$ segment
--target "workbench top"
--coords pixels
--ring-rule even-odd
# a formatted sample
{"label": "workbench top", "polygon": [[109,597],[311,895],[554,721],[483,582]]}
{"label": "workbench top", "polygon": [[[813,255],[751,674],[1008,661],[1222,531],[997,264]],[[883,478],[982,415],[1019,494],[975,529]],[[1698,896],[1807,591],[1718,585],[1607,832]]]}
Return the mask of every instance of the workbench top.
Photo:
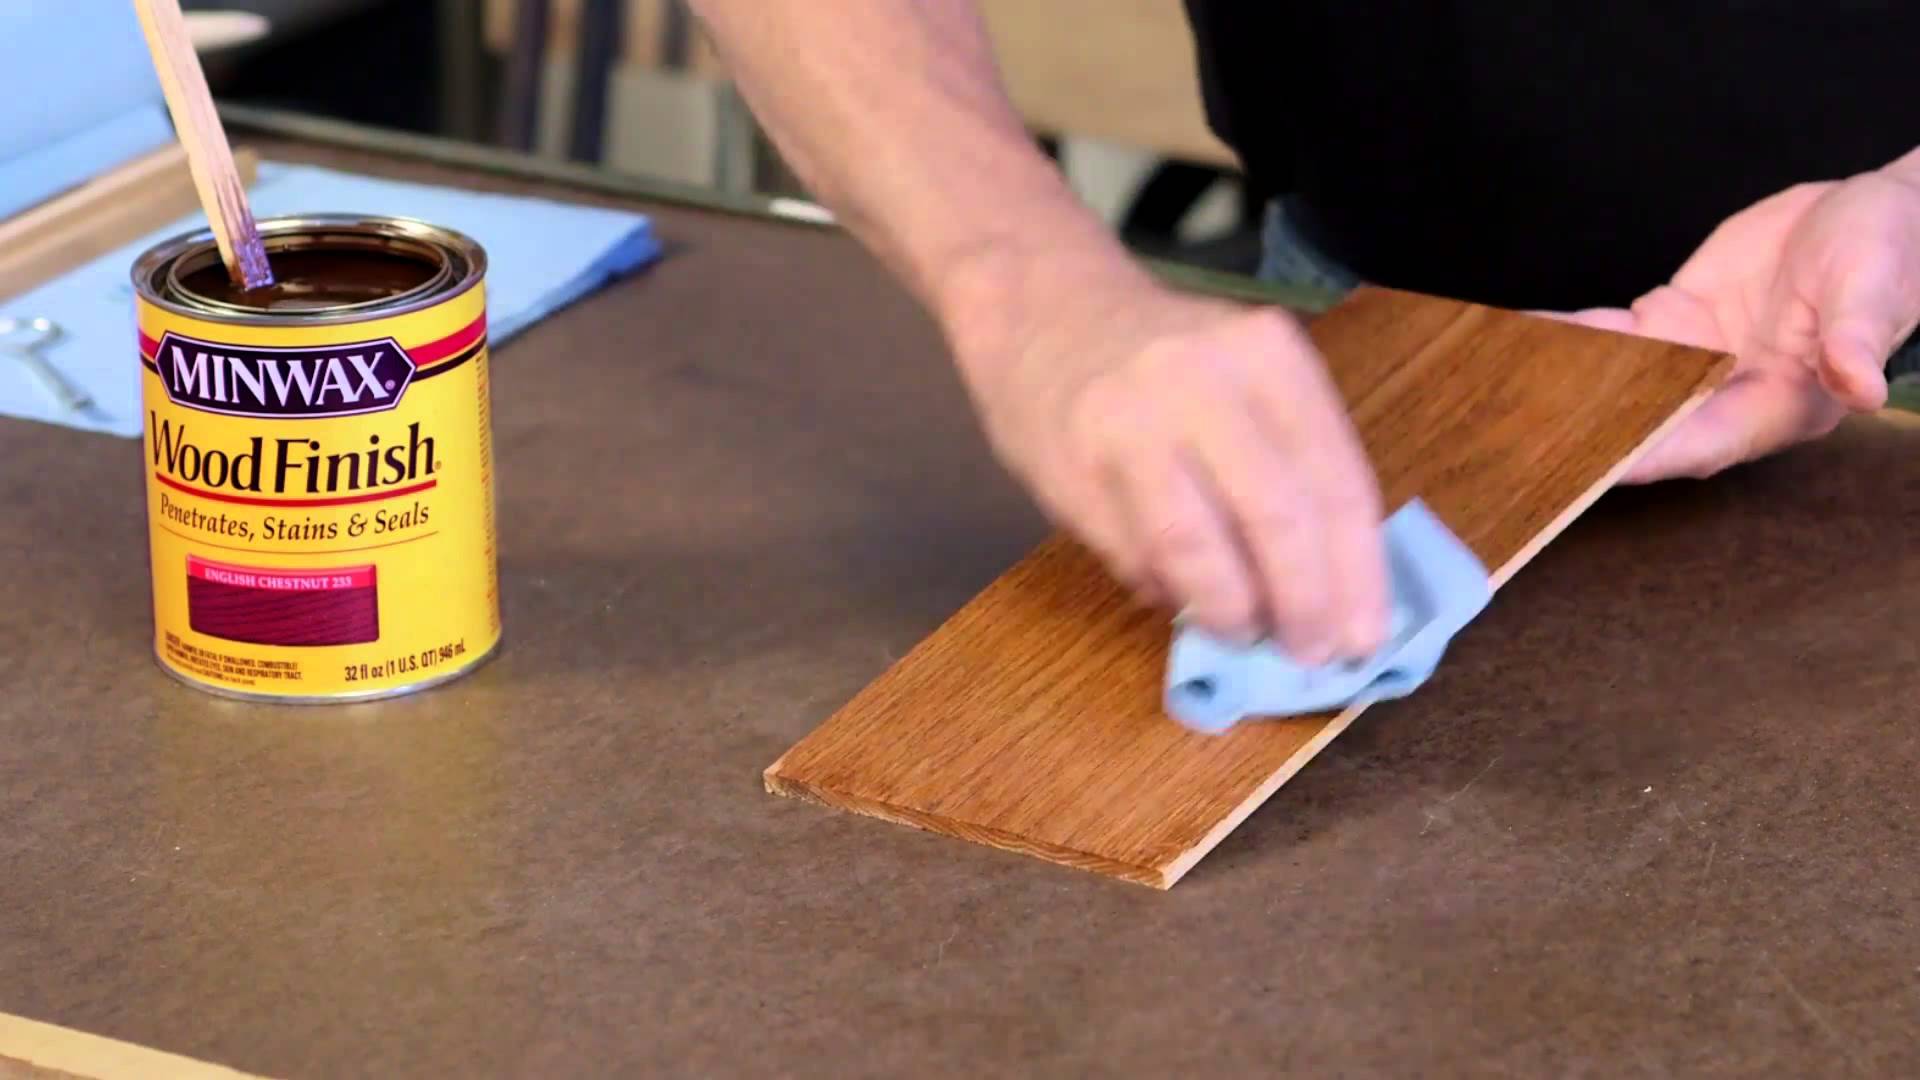
{"label": "workbench top", "polygon": [[[580,196],[650,210],[672,254],[653,272],[607,289],[495,352],[494,384],[505,649],[493,663],[443,689],[382,704],[312,711],[230,703],[173,683],[151,661],[140,442],[0,422],[1,670],[11,691],[0,712],[0,1010],[266,1075],[1200,1075],[1288,1069],[1307,1075],[1897,1075],[1918,1065],[1920,861],[1912,807],[1920,728],[1904,693],[1920,667],[1917,430],[1865,419],[1818,446],[1714,480],[1611,495],[1507,586],[1421,695],[1372,710],[1166,894],[765,794],[760,771],[1044,536],[1045,525],[990,459],[932,326],[850,241],[831,231],[603,195]],[[496,189],[561,192],[559,185],[236,133],[269,156]]]}

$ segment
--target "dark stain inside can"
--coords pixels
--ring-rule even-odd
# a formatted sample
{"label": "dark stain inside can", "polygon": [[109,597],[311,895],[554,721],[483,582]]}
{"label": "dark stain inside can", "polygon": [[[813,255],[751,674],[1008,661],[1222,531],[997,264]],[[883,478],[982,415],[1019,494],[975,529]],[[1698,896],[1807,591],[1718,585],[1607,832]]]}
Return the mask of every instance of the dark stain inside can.
{"label": "dark stain inside can", "polygon": [[273,253],[274,284],[249,291],[232,282],[224,265],[216,260],[181,276],[181,285],[187,292],[219,304],[255,310],[284,312],[315,310],[380,301],[418,289],[437,276],[438,266],[403,252],[361,249],[305,248]]}

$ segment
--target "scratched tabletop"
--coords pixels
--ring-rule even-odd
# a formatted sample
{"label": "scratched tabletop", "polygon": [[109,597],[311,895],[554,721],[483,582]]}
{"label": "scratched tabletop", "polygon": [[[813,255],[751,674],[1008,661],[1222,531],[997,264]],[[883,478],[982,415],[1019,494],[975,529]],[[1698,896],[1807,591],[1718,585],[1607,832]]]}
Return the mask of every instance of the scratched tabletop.
{"label": "scratched tabletop", "polygon": [[[1909,688],[1920,665],[1918,429],[1863,419],[1824,442],[1717,479],[1613,493],[1506,587],[1419,696],[1374,709],[1166,894],[764,794],[760,770],[1043,537],[1046,527],[989,456],[932,326],[853,244],[835,232],[598,191],[577,198],[650,210],[672,251],[667,261],[542,323],[494,357],[505,650],[471,677],[419,697],[328,711],[227,703],[169,681],[151,662],[140,443],[22,423],[0,423],[1,670],[11,691],[0,706],[0,1011],[266,1075],[1237,1075],[1258,1070],[1362,1076],[1914,1075],[1920,1067],[1920,858],[1913,795],[1920,736]],[[240,130],[268,156],[491,189],[569,193],[561,183]]]}

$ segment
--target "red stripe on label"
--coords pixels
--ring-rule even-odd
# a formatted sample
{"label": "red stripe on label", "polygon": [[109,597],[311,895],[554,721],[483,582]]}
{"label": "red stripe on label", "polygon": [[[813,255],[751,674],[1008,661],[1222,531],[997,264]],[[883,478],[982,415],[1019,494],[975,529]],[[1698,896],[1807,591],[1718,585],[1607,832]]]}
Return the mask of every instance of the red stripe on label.
{"label": "red stripe on label", "polygon": [[419,369],[456,356],[474,344],[486,333],[487,327],[486,317],[483,313],[479,318],[463,329],[448,337],[406,350]]}
{"label": "red stripe on label", "polygon": [[369,564],[328,570],[247,567],[188,556],[187,589],[190,628],[198,633],[233,642],[295,647],[315,647],[370,643],[379,639],[378,593],[375,568]]}
{"label": "red stripe on label", "polygon": [[159,345],[158,340],[141,331],[139,335],[139,345],[143,360],[153,361],[157,359],[157,353]]}
{"label": "red stripe on label", "polygon": [[241,566],[188,556],[189,576],[217,584],[276,592],[319,592],[366,588],[376,585],[376,568],[372,564],[334,569],[267,569]]}
{"label": "red stripe on label", "polygon": [[402,488],[351,496],[311,499],[265,498],[224,493],[192,487],[156,471],[155,476],[162,484],[186,494],[217,501],[240,505],[261,506],[290,506],[313,507],[352,505],[380,501],[417,493],[437,487],[437,479]]}

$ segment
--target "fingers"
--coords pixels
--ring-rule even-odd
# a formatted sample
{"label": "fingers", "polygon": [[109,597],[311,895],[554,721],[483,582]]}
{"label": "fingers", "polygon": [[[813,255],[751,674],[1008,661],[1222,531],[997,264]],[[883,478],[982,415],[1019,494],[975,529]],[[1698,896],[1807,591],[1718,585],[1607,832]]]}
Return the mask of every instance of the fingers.
{"label": "fingers", "polygon": [[1345,655],[1357,657],[1371,654],[1383,644],[1386,636],[1389,593],[1381,513],[1370,474],[1356,487],[1322,495],[1320,504],[1326,509],[1324,533],[1327,555],[1328,579],[1333,591],[1332,611],[1340,616],[1340,642]]}
{"label": "fingers", "polygon": [[1853,410],[1871,410],[1884,406],[1887,390],[1884,368],[1889,357],[1920,316],[1920,296],[1900,286],[1902,254],[1877,235],[1848,242],[1819,259],[1798,255],[1774,278],[1759,336],[1769,349],[1797,358],[1838,402]]}
{"label": "fingers", "polygon": [[1150,350],[1114,378],[1104,379],[1086,393],[1075,426],[1075,441],[1096,448],[1086,456],[1097,463],[1096,494],[1076,500],[1083,534],[1098,538],[1123,577],[1142,594],[1156,585],[1190,620],[1222,636],[1248,641],[1269,635],[1304,664],[1370,653],[1384,637],[1388,594],[1379,502],[1373,477],[1337,396],[1313,355],[1275,325],[1255,319],[1236,323],[1220,334]]}
{"label": "fingers", "polygon": [[1173,397],[1142,393],[1134,373],[1124,371],[1093,383],[1077,401],[1064,433],[1067,450],[1056,466],[1071,494],[1063,498],[1070,524],[1142,603],[1179,608],[1185,617],[1223,637],[1249,642],[1260,635],[1259,616],[1246,554],[1236,547],[1232,528],[1213,489],[1184,446],[1178,423],[1165,408]]}
{"label": "fingers", "polygon": [[1634,333],[1638,331],[1638,321],[1631,310],[1615,308],[1591,308],[1581,310],[1564,312],[1544,310],[1525,312],[1534,316],[1622,333]]}
{"label": "fingers", "polygon": [[1805,377],[1782,377],[1771,372],[1757,372],[1735,378],[1701,404],[1622,476],[1621,484],[1644,484],[1672,478],[1707,478],[1741,462],[1754,460],[1831,430],[1846,410]]}
{"label": "fingers", "polygon": [[1920,323],[1920,198],[1910,187],[1877,175],[1849,182],[1826,207],[1827,213],[1813,215],[1788,248],[1770,298],[1774,322],[1780,322],[1780,311],[1805,311],[1805,350],[1822,383],[1844,406],[1861,411],[1882,408],[1888,395],[1885,369],[1888,359]]}
{"label": "fingers", "polygon": [[1072,530],[1099,557],[1117,581],[1131,591],[1137,604],[1156,609],[1173,601],[1172,589],[1156,572],[1148,547],[1137,538],[1123,498],[1090,466],[1060,471],[1069,481],[1069,491],[1045,502],[1058,503],[1058,511],[1050,514],[1056,524]]}
{"label": "fingers", "polygon": [[1256,421],[1244,401],[1220,401],[1188,420],[1199,465],[1206,473],[1225,516],[1250,564],[1247,575],[1260,617],[1288,651],[1305,663],[1322,663],[1345,645],[1330,591],[1325,508],[1316,497],[1315,478],[1301,460],[1289,460]]}
{"label": "fingers", "polygon": [[1920,297],[1912,288],[1902,288],[1898,260],[1917,258],[1883,249],[1843,272],[1831,275],[1816,303],[1818,315],[1818,370],[1821,380],[1839,401],[1856,410],[1872,410],[1884,406],[1888,390],[1884,368],[1891,354],[1920,321]]}
{"label": "fingers", "polygon": [[1326,558],[1317,509],[1302,485],[1296,462],[1289,461],[1255,424],[1244,403],[1219,385],[1190,374],[1186,383],[1140,399],[1160,401],[1155,408],[1135,407],[1128,437],[1116,443],[1111,480],[1153,578],[1164,581],[1192,621],[1224,636],[1248,642],[1270,634],[1304,663],[1318,663],[1330,658],[1340,642],[1329,621]]}
{"label": "fingers", "polygon": [[1727,331],[1719,324],[1711,307],[1692,292],[1670,285],[1662,285],[1648,292],[1634,302],[1631,313],[1639,332],[1649,337],[1700,348],[1725,349],[1729,347]]}
{"label": "fingers", "polygon": [[[1756,429],[1778,427],[1787,402],[1759,381],[1743,358],[1739,371],[1626,470],[1619,483],[1632,485],[1679,477],[1704,478],[1742,459]],[[1710,307],[1691,291],[1664,284],[1637,298],[1629,312],[1638,332],[1657,339],[1703,348],[1727,348],[1727,336]]]}
{"label": "fingers", "polygon": [[1162,583],[1191,620],[1222,636],[1246,643],[1262,635],[1255,585],[1246,553],[1238,546],[1232,526],[1215,491],[1179,447],[1178,441],[1162,433],[1133,441],[1121,450],[1111,482],[1128,516],[1132,534],[1154,580]]}
{"label": "fingers", "polygon": [[1725,385],[1705,401],[1628,468],[1619,481],[1625,485],[1646,484],[1674,478],[1703,478],[1721,470],[1724,466],[1737,458],[1737,448],[1743,441],[1738,434],[1743,403],[1754,396],[1750,381],[1736,380]]}
{"label": "fingers", "polygon": [[1920,195],[1909,179],[1869,174],[1840,182],[1799,185],[1778,194],[1725,221],[1672,280],[1634,303],[1632,312],[1640,334],[1734,352],[1739,357],[1733,378],[1626,472],[1623,482],[1634,483],[1681,476],[1703,477],[1831,431],[1847,412],[1883,408],[1888,394],[1885,367],[1894,350],[1920,326]]}
{"label": "fingers", "polygon": [[1869,325],[1843,324],[1826,329],[1822,336],[1821,379],[1837,400],[1857,410],[1873,410],[1884,406],[1889,390],[1885,374],[1885,364],[1894,349],[1888,338]]}
{"label": "fingers", "polygon": [[1729,349],[1737,338],[1744,345],[1734,376],[1629,468],[1619,482],[1636,485],[1672,478],[1707,478],[1739,463],[1760,458],[1832,430],[1848,407],[1797,357],[1809,351],[1817,324],[1811,307],[1776,300],[1767,314],[1769,333],[1722,325],[1714,308],[1690,290],[1664,285],[1639,298],[1632,309],[1641,334],[1699,347]]}
{"label": "fingers", "polygon": [[1376,476],[1335,386],[1307,336],[1290,325],[1283,333],[1286,362],[1265,365],[1248,390],[1251,409],[1264,434],[1294,462],[1321,548],[1327,581],[1326,631],[1339,651],[1348,656],[1363,656],[1378,648],[1386,635],[1389,592],[1382,524],[1384,516]]}

